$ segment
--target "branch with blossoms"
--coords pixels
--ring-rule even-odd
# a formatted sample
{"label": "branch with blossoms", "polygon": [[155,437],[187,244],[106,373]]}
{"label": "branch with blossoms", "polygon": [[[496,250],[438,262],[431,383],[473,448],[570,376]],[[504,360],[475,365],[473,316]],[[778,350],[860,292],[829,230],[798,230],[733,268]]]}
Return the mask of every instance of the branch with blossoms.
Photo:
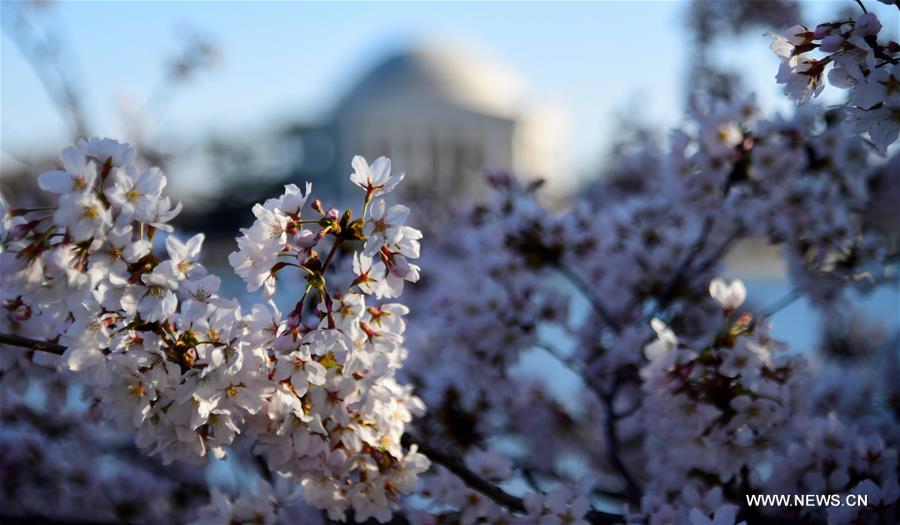
{"label": "branch with blossoms", "polygon": [[41,341],[12,334],[0,334],[0,344],[2,344],[46,352],[58,355],[62,355],[66,349],[65,347],[56,343]]}
{"label": "branch with blossoms", "polygon": [[[59,355],[62,369],[93,388],[103,411],[126,430],[137,431],[137,446],[165,460],[201,460],[209,453],[222,458],[238,433],[247,433],[270,470],[302,483],[304,500],[340,520],[349,506],[356,520],[389,520],[396,496],[413,489],[416,474],[429,465],[412,444],[408,453],[401,449],[402,422],[422,405],[391,377],[402,361],[403,305],[388,303],[366,305],[365,294],[379,299],[400,296],[404,281],[418,280],[418,268],[407,260],[417,258],[419,233],[403,224],[410,210],[402,206],[388,207],[381,197],[403,178],[390,175],[390,162],[381,158],[371,166],[355,158],[352,180],[365,190],[362,220],[312,201],[313,220],[301,214],[309,194],[290,184],[282,197],[254,206],[255,224],[244,230],[229,261],[252,293],[261,288],[271,298],[284,271],[295,267],[306,282],[303,295],[283,320],[274,305],[257,305],[245,316],[235,302],[218,297],[219,279],[198,263],[202,234],[182,244],[166,224],[180,209],[162,195],[166,180],[158,169],[137,170],[132,148],[109,140],[90,140],[63,152],[63,169],[40,176],[41,188],[60,194],[60,206],[53,209],[15,209],[5,215],[3,264],[14,285],[5,289],[5,323],[18,332],[43,334],[45,340],[8,333],[0,337],[1,343]],[[363,242],[362,250],[354,252],[349,283],[328,272],[341,245]],[[212,506],[201,511],[201,519],[235,517],[245,505],[215,496]],[[61,305],[54,296],[33,295],[36,288],[47,286],[69,296]],[[164,254],[155,253],[152,242],[158,231],[167,231]],[[466,478],[486,493],[504,494],[472,474]],[[387,410],[395,419],[372,419],[358,410]],[[521,512],[521,500],[509,496],[504,502]],[[458,462],[436,452],[450,466]],[[347,466],[336,465],[335,453]],[[320,260],[319,249],[329,254]]]}
{"label": "branch with blossoms", "polygon": [[[853,133],[867,133],[875,147],[882,153],[897,139],[900,125],[897,115],[900,110],[900,45],[895,41],[879,42],[877,38],[882,26],[875,14],[867,12],[858,18],[820,24],[813,30],[801,25],[792,26],[781,34],[765,33],[774,40],[770,48],[782,59],[776,81],[785,85],[785,94],[799,105],[820,94],[824,88],[825,69],[832,66],[827,75],[828,83],[839,88],[849,90],[848,102],[844,109],[846,130]],[[814,50],[821,54],[820,59],[809,56]]]}
{"label": "branch with blossoms", "polygon": [[[411,438],[408,434],[403,436],[402,443],[407,448],[417,447],[433,461],[448,469],[474,489],[479,491],[498,503],[515,512],[525,512],[525,508],[521,499],[511,495],[481,477],[467,467],[456,458],[446,454],[417,439]],[[65,348],[60,345],[17,336],[0,334],[0,343],[8,345],[61,355],[65,352]],[[617,523],[617,515],[591,510],[586,515],[589,522],[595,524]],[[35,518],[35,523],[70,523],[70,521],[49,519],[45,517]],[[90,521],[79,521],[74,523],[85,523],[96,524],[104,522]],[[217,512],[218,508],[212,511]]]}
{"label": "branch with blossoms", "polygon": [[[311,204],[313,219],[303,209],[309,195],[290,184],[281,197],[253,207],[257,220],[238,240],[238,250],[228,258],[251,292],[261,288],[270,297],[284,271],[295,268],[306,282],[304,295],[285,318],[274,304],[257,304],[245,315],[237,303],[217,295],[220,281],[199,263],[203,234],[182,243],[167,224],[181,210],[164,196],[165,178],[159,169],[138,169],[133,148],[113,141],[91,139],[62,152],[63,169],[40,176],[41,188],[59,195],[59,205],[51,209],[4,209],[2,266],[4,278],[2,343],[59,355],[59,368],[90,387],[105,415],[136,435],[137,446],[168,461],[200,461],[210,454],[221,459],[239,433],[253,437],[255,453],[263,456],[272,471],[303,482],[306,501],[339,520],[350,507],[358,520],[389,517],[399,497],[413,488],[417,474],[428,467],[427,460],[414,450],[404,452],[399,442],[406,420],[422,410],[420,402],[393,377],[403,360],[404,305],[380,300],[400,296],[405,281],[417,281],[418,231],[403,224],[409,211],[404,206],[387,207],[383,198],[403,177],[390,174],[390,162],[380,158],[372,167],[357,158],[352,180],[365,188],[363,219],[352,219],[352,211],[325,210],[317,200]],[[338,247],[354,243],[351,279],[330,271],[338,262]],[[167,232],[163,254],[155,250],[153,242],[159,231]]]}

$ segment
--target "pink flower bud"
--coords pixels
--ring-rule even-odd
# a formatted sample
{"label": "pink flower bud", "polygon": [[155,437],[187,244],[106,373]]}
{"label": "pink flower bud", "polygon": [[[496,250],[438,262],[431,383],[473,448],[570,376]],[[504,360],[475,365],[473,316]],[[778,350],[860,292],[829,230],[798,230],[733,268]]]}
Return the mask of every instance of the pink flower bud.
{"label": "pink flower bud", "polygon": [[300,247],[304,248],[308,248],[316,244],[319,240],[314,232],[308,229],[303,229],[295,235],[295,241]]}
{"label": "pink flower bud", "polygon": [[841,36],[835,35],[829,35],[823,39],[820,48],[821,52],[832,53],[839,51],[843,47],[844,40]]}
{"label": "pink flower bud", "polygon": [[867,36],[876,35],[881,30],[882,26],[874,13],[866,13],[857,19],[856,24],[855,33],[861,36]]}
{"label": "pink flower bud", "polygon": [[10,231],[10,236],[11,240],[19,240],[23,238],[32,230],[31,223],[24,223],[14,226]]}

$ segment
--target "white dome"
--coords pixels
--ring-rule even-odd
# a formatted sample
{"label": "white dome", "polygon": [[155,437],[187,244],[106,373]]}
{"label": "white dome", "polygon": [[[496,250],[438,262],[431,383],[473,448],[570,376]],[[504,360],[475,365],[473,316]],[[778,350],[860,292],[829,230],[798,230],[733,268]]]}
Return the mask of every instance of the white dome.
{"label": "white dome", "polygon": [[468,42],[441,40],[422,43],[390,55],[365,74],[344,100],[342,106],[348,108],[358,104],[399,103],[408,102],[420,97],[431,99],[435,97],[473,111],[499,117],[512,117],[518,114],[523,97],[524,81],[500,61],[484,50]]}

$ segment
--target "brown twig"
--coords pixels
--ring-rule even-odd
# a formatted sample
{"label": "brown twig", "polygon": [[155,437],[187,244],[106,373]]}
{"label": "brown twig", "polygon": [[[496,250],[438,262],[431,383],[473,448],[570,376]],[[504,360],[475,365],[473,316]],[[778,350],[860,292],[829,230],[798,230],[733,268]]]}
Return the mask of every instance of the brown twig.
{"label": "brown twig", "polygon": [[499,504],[514,512],[525,513],[525,508],[521,499],[506,492],[494,484],[486,480],[470,469],[458,458],[432,447],[418,439],[405,434],[402,439],[402,444],[407,447],[417,445],[420,451],[432,461],[441,465],[458,477],[470,487]]}
{"label": "brown twig", "polygon": [[331,262],[336,252],[340,246],[343,242],[343,239],[338,238],[335,241],[326,257],[325,261],[323,263],[321,272],[324,276],[324,274]]}
{"label": "brown twig", "polygon": [[38,515],[28,515],[18,516],[4,512],[0,514],[0,524],[5,525],[114,525],[122,522],[85,519],[54,518]]}
{"label": "brown twig", "polygon": [[58,355],[62,355],[67,348],[56,343],[37,340],[12,334],[0,334],[0,344],[4,344],[41,351],[52,353]]}

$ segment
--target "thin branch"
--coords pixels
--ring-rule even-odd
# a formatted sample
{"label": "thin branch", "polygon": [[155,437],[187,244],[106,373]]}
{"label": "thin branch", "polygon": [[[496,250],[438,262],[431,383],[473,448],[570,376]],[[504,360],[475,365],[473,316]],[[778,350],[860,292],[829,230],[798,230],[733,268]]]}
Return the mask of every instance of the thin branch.
{"label": "thin branch", "polygon": [[617,373],[610,391],[606,391],[592,380],[581,365],[569,357],[563,355],[552,346],[546,343],[538,342],[535,346],[544,350],[578,375],[582,382],[598,399],[604,405],[604,427],[607,441],[606,452],[607,460],[623,479],[627,496],[630,501],[636,504],[640,503],[642,491],[624,463],[621,459],[619,449],[619,441],[616,429],[616,421],[630,414],[617,414],[613,408],[613,402],[619,386],[619,378]]}
{"label": "thin branch", "polygon": [[543,491],[541,488],[535,472],[533,468],[527,466],[523,466],[519,468],[525,480],[534,491],[539,492]]}
{"label": "thin branch", "polygon": [[558,350],[550,344],[542,341],[537,341],[534,346],[543,350],[559,361],[562,364],[571,371],[576,374],[587,384],[586,377],[586,373],[579,363],[578,363],[570,357],[564,355]]}
{"label": "thin branch", "polygon": [[708,257],[699,263],[692,273],[698,274],[702,274],[712,267],[717,262],[721,260],[734,241],[738,239],[740,233],[736,231],[731,235]]}
{"label": "thin branch", "polygon": [[41,351],[52,353],[58,355],[62,355],[67,348],[58,344],[24,337],[12,334],[0,334],[0,344],[4,344]]}
{"label": "thin branch", "polygon": [[52,518],[39,515],[28,515],[18,516],[2,512],[0,515],[0,524],[7,525],[113,525],[121,522],[84,519]]}
{"label": "thin branch", "polygon": [[866,8],[861,0],[855,0],[856,2],[860,7],[864,13],[864,14],[868,14],[868,12]]}
{"label": "thin branch", "polygon": [[621,325],[611,312],[593,290],[590,285],[573,270],[561,264],[556,265],[561,274],[569,280],[583,296],[589,300],[595,310],[613,330],[617,332],[621,330]]}
{"label": "thin branch", "polygon": [[339,247],[343,243],[343,239],[338,238],[335,241],[326,257],[325,261],[323,263],[321,273],[324,275],[334,256]]}
{"label": "thin branch", "polygon": [[632,503],[639,504],[642,497],[642,492],[640,488],[621,459],[619,453],[619,442],[615,424],[616,416],[613,410],[611,401],[604,401],[606,409],[606,414],[604,418],[604,423],[607,440],[607,459],[621,476],[625,482],[625,488],[627,497]]}
{"label": "thin branch", "polygon": [[640,401],[636,401],[633,406],[626,410],[622,412],[616,413],[614,414],[616,419],[624,419],[629,417],[633,415],[639,411],[643,404]]}
{"label": "thin branch", "polygon": [[657,312],[665,308],[674,297],[677,290],[682,281],[687,275],[696,255],[701,252],[710,235],[715,221],[711,214],[706,216],[699,235],[689,249],[687,254],[680,265],[676,270],[673,278],[661,294],[656,308]]}
{"label": "thin branch", "polygon": [[547,342],[540,342],[535,343],[535,347],[540,348],[556,359],[567,368],[578,376],[584,385],[602,402],[607,395],[600,385],[594,382],[582,365],[570,357],[564,355]]}
{"label": "thin branch", "polygon": [[407,447],[416,444],[421,452],[425,454],[429,459],[441,465],[458,477],[470,487],[499,504],[514,512],[522,513],[527,512],[521,499],[506,492],[501,488],[486,480],[470,469],[460,460],[456,457],[434,448],[418,439],[414,438],[406,433],[402,439],[402,444]]}
{"label": "thin branch", "polygon": [[757,315],[758,318],[763,319],[768,318],[790,305],[803,296],[802,293],[799,289],[794,289],[789,292],[769,305],[761,309]]}
{"label": "thin branch", "polygon": [[639,505],[642,497],[642,491],[624,463],[621,459],[620,454],[620,444],[616,427],[616,422],[618,418],[613,407],[613,402],[619,383],[617,374],[610,392],[601,397],[605,409],[604,424],[606,439],[607,460],[616,469],[623,479],[625,483],[625,490],[628,498],[634,505]]}

